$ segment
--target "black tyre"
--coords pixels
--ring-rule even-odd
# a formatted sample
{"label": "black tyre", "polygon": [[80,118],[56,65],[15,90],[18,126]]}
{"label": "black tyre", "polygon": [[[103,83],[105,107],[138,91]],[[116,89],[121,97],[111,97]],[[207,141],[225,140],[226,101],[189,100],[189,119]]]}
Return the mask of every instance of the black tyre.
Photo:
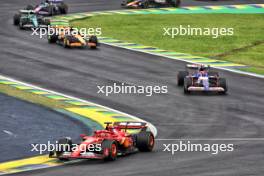
{"label": "black tyre", "polygon": [[167,3],[173,7],[179,7],[179,6],[181,2],[180,0],[167,0]]}
{"label": "black tyre", "polygon": [[65,37],[63,41],[63,47],[65,48],[69,48],[71,47],[67,44],[70,42],[68,38],[69,37]]}
{"label": "black tyre", "polygon": [[63,3],[62,3],[60,7],[59,7],[61,15],[62,14],[67,14],[68,12],[68,8],[67,4]]}
{"label": "black tyre", "polygon": [[43,17],[42,22],[43,24],[49,26],[50,24],[50,19],[44,18]]}
{"label": "black tyre", "polygon": [[179,71],[178,75],[177,76],[177,80],[178,86],[183,86],[184,82],[184,78],[187,76],[188,76],[189,73],[186,71]]}
{"label": "black tyre", "polygon": [[58,41],[58,36],[55,34],[51,35],[48,35],[47,39],[48,37],[48,42],[51,43],[56,43],[57,39]]}
{"label": "black tyre", "polygon": [[20,16],[22,15],[18,14],[15,14],[13,18],[13,24],[17,26],[18,24],[19,26]]}
{"label": "black tyre", "polygon": [[105,158],[103,158],[107,161],[112,161],[116,160],[118,151],[118,147],[116,142],[112,140],[104,140],[102,143],[101,148],[102,146],[102,151],[105,156]]}
{"label": "black tyre", "polygon": [[180,7],[181,1],[182,0],[176,0],[175,3],[175,7]]}
{"label": "black tyre", "polygon": [[60,158],[60,157],[63,153],[64,152],[70,152],[72,147],[72,140],[70,138],[64,137],[66,138],[62,138],[58,140],[59,150],[56,150],[55,153],[59,160],[63,161],[67,161],[69,159],[64,158]]}
{"label": "black tyre", "polygon": [[184,92],[185,94],[189,94],[191,92],[187,89],[192,85],[192,79],[189,77],[185,77],[184,80]]}
{"label": "black tyre", "polygon": [[181,1],[179,0],[167,0],[167,3],[173,7],[179,7]]}
{"label": "black tyre", "polygon": [[54,15],[54,11],[53,6],[49,6],[48,9],[48,14],[49,16],[53,16]]}
{"label": "black tyre", "polygon": [[23,20],[20,20],[19,23],[19,29],[24,30],[25,29],[24,26]]}
{"label": "black tyre", "polygon": [[220,93],[222,94],[226,94],[228,90],[227,83],[225,78],[219,78],[219,86],[223,88],[224,90],[225,91]]}
{"label": "black tyre", "polygon": [[149,3],[150,5],[149,0],[146,0],[142,2],[142,8],[149,8]]}
{"label": "black tyre", "polygon": [[139,151],[144,152],[149,152],[153,150],[155,142],[154,136],[151,132],[147,131],[142,131],[136,135],[136,147],[137,147]]}
{"label": "black tyre", "polygon": [[96,36],[91,36],[88,41],[89,42],[97,44],[94,46],[89,47],[92,49],[96,49],[98,42],[98,40]]}

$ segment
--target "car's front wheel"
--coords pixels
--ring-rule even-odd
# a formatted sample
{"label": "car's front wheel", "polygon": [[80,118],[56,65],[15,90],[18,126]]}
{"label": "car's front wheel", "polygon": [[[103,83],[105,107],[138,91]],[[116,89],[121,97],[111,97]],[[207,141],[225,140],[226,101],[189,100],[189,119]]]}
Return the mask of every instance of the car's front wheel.
{"label": "car's front wheel", "polygon": [[220,93],[222,94],[226,94],[228,90],[227,83],[225,78],[219,78],[219,86],[223,88],[224,90],[224,91]]}
{"label": "car's front wheel", "polygon": [[192,79],[190,77],[186,77],[185,79],[184,77],[184,93],[186,94],[190,94],[190,91],[188,89],[192,84]]}
{"label": "car's front wheel", "polygon": [[102,147],[103,154],[105,157],[104,159],[107,161],[112,161],[116,160],[118,151],[118,147],[116,142],[112,140],[104,140],[102,143],[101,147]]}
{"label": "car's front wheel", "polygon": [[59,139],[57,145],[58,143],[58,150],[55,151],[55,153],[59,160],[63,161],[67,161],[69,159],[59,157],[65,152],[70,152],[72,149],[72,142],[71,138],[67,137],[66,137],[64,138]]}
{"label": "car's front wheel", "polygon": [[178,75],[177,76],[177,82],[178,86],[183,86],[184,82],[184,78],[187,76],[188,76],[189,73],[186,71],[179,71]]}

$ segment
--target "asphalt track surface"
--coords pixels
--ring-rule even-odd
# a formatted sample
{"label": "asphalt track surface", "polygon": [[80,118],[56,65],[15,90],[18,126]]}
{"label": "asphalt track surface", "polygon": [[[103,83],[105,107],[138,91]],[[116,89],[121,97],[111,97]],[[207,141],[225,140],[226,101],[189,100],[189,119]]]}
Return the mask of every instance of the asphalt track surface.
{"label": "asphalt track surface", "polygon": [[0,140],[1,138],[0,147],[1,151],[0,152],[1,156],[0,158],[0,162],[28,157],[35,155],[39,155],[39,152],[31,151],[33,149],[31,144],[46,144],[49,140],[52,144],[58,139],[65,136],[72,136],[76,140],[78,139],[80,133],[85,133],[89,132],[84,125],[77,121],[71,119],[61,114],[46,108],[11,97],[7,96],[3,94],[0,94]]}
{"label": "asphalt track surface", "polygon": [[[264,80],[224,71],[219,72],[228,79],[229,87],[229,92],[228,96],[200,95],[184,96],[182,88],[176,87],[176,73],[184,67],[186,63],[155,56],[102,45],[99,49],[94,51],[79,49],[73,49],[67,50],[59,46],[48,45],[46,40],[30,36],[30,31],[21,31],[12,25],[12,16],[16,10],[26,5],[30,1],[8,0],[1,0],[0,15],[2,23],[0,29],[1,42],[0,47],[0,73],[33,84],[88,100],[97,103],[137,116],[154,124],[158,130],[158,138],[245,138],[259,138],[264,137],[264,125],[263,94]],[[122,176],[135,175],[147,176],[152,175],[199,175],[203,176],[226,175],[263,175],[264,155],[264,141],[260,140],[251,141],[245,140],[231,141],[195,141],[199,143],[235,143],[235,151],[214,155],[204,152],[178,152],[173,156],[168,152],[163,152],[163,141],[157,141],[154,153],[143,153],[120,158],[116,161],[108,163],[89,161],[85,161],[81,163],[18,174],[35,176],[57,175],[69,176],[76,175],[118,175]],[[111,85],[115,82],[122,82],[140,85],[167,85],[170,93],[148,97],[136,95],[112,95],[108,97],[97,93],[97,85]],[[120,8],[120,2],[113,0],[93,1],[77,0],[69,2],[71,12],[79,12],[93,10],[107,10]],[[219,2],[199,1],[186,1],[182,5],[231,4],[238,3],[263,3],[263,1],[223,1]],[[168,141],[165,143],[177,143],[180,141]]]}

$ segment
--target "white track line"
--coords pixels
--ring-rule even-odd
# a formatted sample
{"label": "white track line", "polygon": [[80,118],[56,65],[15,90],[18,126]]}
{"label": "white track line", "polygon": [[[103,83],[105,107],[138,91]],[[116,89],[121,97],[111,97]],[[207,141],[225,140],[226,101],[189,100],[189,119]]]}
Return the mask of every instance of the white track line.
{"label": "white track line", "polygon": [[86,103],[90,104],[103,108],[110,110],[108,111],[113,111],[117,113],[122,114],[138,121],[143,121],[147,123],[150,129],[155,136],[157,136],[157,130],[155,126],[149,122],[146,121],[137,117],[131,115],[114,109],[101,105],[85,100],[72,96],[67,95],[65,94],[50,90],[39,87],[32,84],[27,83],[20,81],[17,80],[12,78],[0,75],[0,79],[2,77],[4,79],[15,82],[26,85],[30,87],[38,89],[49,92],[55,94],[63,96],[68,98],[73,99]]}

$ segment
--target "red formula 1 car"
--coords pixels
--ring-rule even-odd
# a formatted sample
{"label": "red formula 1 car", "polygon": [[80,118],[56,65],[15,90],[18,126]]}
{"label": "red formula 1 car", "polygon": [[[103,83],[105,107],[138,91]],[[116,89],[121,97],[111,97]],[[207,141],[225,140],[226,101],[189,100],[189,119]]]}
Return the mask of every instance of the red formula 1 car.
{"label": "red formula 1 car", "polygon": [[186,67],[186,71],[180,71],[178,74],[178,86],[183,86],[184,88],[184,92],[185,94],[189,94],[191,92],[217,92],[221,94],[226,94],[227,90],[227,86],[226,79],[219,76],[219,73],[215,71],[211,71],[210,67],[211,66],[207,65],[191,64],[193,65],[187,65]]}
{"label": "red formula 1 car", "polygon": [[[139,151],[145,152],[149,152],[153,150],[154,145],[155,141],[154,136],[148,129],[147,124],[143,122],[116,122],[113,124],[107,121],[105,130],[95,130],[93,136],[81,135],[81,143],[77,144],[73,144],[71,138],[65,138],[58,140],[57,145],[55,150],[50,152],[49,157],[54,158],[58,158],[59,160],[80,159],[102,159],[111,161],[116,159],[118,155],[125,155]],[[128,133],[132,130],[137,133]]]}

